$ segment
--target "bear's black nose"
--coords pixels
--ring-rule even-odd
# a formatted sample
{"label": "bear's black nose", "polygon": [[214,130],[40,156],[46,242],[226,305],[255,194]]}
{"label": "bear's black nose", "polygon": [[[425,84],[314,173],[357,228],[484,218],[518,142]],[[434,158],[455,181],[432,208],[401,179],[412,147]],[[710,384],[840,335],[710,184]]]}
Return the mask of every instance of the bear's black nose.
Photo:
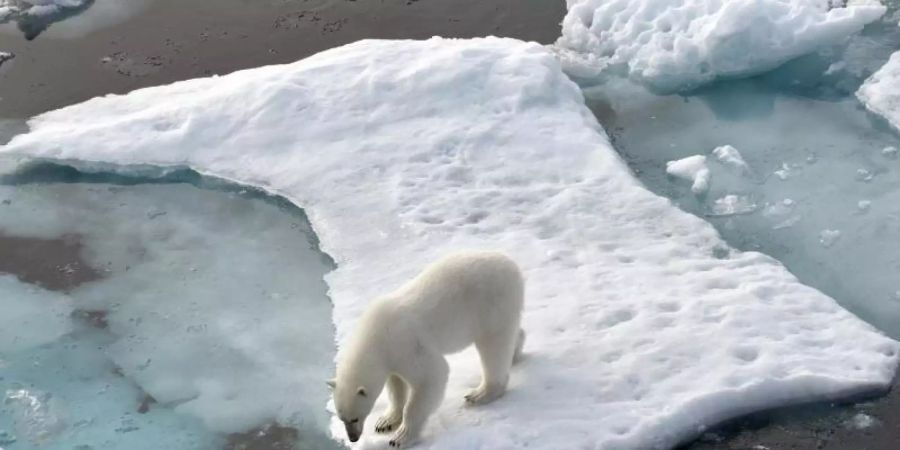
{"label": "bear's black nose", "polygon": [[359,440],[361,434],[361,430],[357,430],[355,426],[347,423],[345,423],[345,427],[349,440],[354,443]]}

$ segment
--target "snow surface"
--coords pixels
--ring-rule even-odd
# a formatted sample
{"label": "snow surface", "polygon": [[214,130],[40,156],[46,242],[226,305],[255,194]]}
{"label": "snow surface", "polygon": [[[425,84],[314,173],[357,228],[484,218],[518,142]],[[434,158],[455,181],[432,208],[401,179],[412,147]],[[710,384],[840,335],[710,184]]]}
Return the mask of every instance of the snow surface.
{"label": "snow surface", "polygon": [[[864,105],[872,112],[885,118],[896,130],[900,131],[900,51],[894,53],[885,65],[864,82],[857,92],[857,96]],[[885,155],[891,152],[885,149]],[[896,154],[895,147],[892,152]]]}
{"label": "snow surface", "polygon": [[567,0],[568,12],[563,22],[561,38],[557,42],[572,72],[584,76],[594,76],[605,70],[623,70],[632,77],[662,91],[686,90],[722,77],[739,77],[763,72],[794,58],[840,41],[881,17],[886,9],[876,0],[850,0],[844,3],[828,0],[639,0]]}
{"label": "snow surface", "polygon": [[425,41],[361,41],[288,65],[266,67],[96,99],[42,115],[31,121],[32,132],[16,136],[2,151],[70,161],[89,170],[130,170],[129,165],[190,166],[205,173],[265,188],[305,208],[326,252],[336,259],[338,268],[327,276],[339,343],[343,341],[370,298],[395,288],[439,255],[463,247],[494,248],[509,252],[525,270],[528,291],[523,325],[529,334],[526,360],[514,371],[508,396],[484,408],[463,408],[462,395],[480,379],[477,357],[471,350],[453,356],[447,397],[426,431],[424,448],[667,448],[726,418],[781,404],[843,396],[888,386],[897,363],[898,346],[821,293],[798,282],[780,263],[759,253],[729,250],[711,226],[646,190],[630,173],[551,52],[539,46],[506,39],[442,40]]}
{"label": "snow surface", "polygon": [[694,155],[679,160],[666,162],[666,172],[674,177],[690,181],[692,183],[691,188],[692,192],[699,195],[704,193],[709,189],[710,177],[710,171],[706,163],[706,156],[702,155]]}

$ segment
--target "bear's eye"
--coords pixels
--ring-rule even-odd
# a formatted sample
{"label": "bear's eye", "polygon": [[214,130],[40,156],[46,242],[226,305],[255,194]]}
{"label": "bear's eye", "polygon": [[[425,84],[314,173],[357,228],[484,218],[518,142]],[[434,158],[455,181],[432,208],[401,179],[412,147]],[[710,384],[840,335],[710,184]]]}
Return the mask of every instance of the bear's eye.
{"label": "bear's eye", "polygon": [[359,422],[359,419],[357,418],[350,420],[351,425],[352,424],[354,424]]}

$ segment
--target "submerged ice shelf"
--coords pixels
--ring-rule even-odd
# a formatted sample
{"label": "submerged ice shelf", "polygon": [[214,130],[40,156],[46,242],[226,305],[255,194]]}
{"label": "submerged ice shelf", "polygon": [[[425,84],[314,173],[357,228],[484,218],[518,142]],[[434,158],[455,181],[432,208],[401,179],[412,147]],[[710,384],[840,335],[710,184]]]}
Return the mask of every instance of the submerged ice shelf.
{"label": "submerged ice shelf", "polygon": [[[198,450],[234,448],[255,438],[240,433],[266,429],[307,449],[338,448],[327,434],[327,413],[322,409],[328,394],[322,380],[331,374],[334,350],[331,308],[322,277],[333,265],[319,250],[303,213],[285,202],[184,171],[153,180],[102,175],[85,176],[67,168],[42,165],[21,168],[7,160],[0,167],[0,245],[3,258],[32,258],[0,276],[0,437],[6,450],[94,448]],[[82,257],[43,266],[39,263],[60,258],[61,239],[79,242]],[[82,283],[54,283],[53,279],[90,269],[98,273]],[[18,252],[13,237],[47,244],[26,243]]]}
{"label": "submerged ice shelf", "polygon": [[[867,112],[854,95],[857,86],[890,56],[890,48],[900,47],[900,30],[896,30],[897,11],[891,10],[887,25],[854,38],[847,44],[792,63],[765,76],[723,83],[680,96],[658,96],[621,79],[587,91],[596,115],[613,136],[616,147],[642,181],[655,192],[673,199],[681,208],[709,219],[730,244],[741,249],[762,251],[782,261],[798,278],[837,299],[841,304],[895,338],[900,337],[900,160],[896,157],[900,136],[880,119]],[[705,154],[710,166],[709,191],[699,197],[665,173],[668,162]],[[714,148],[731,144],[747,163],[740,171],[714,157]]]}
{"label": "submerged ice shelf", "polygon": [[[437,256],[460,247],[496,248],[510,253],[524,268],[529,285],[524,325],[529,332],[528,359],[515,371],[508,397],[489,407],[460,410],[462,394],[479,379],[478,362],[470,351],[453,357],[448,396],[426,432],[425,448],[490,448],[665,448],[689,438],[721,420],[786,403],[835,398],[884,388],[893,379],[899,346],[819,292],[798,282],[780,263],[762,254],[731,250],[708,223],[681,211],[644,188],[630,173],[585,105],[580,89],[564,75],[552,52],[537,45],[495,38],[472,40],[362,41],[285,66],[272,66],[96,99],[32,119],[30,132],[16,137],[0,151],[68,161],[86,170],[134,171],[146,166],[185,167],[281,193],[304,208],[337,268],[327,275],[339,344],[369,299],[394,288]],[[193,411],[217,428],[231,423],[212,408]],[[715,349],[697,345],[700,341],[719,343]]]}

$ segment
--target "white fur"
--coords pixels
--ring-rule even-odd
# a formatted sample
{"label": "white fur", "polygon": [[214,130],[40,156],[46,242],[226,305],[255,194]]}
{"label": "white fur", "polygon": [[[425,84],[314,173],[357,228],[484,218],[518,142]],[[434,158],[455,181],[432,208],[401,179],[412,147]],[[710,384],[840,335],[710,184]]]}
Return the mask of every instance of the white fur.
{"label": "white fur", "polygon": [[521,272],[512,260],[498,252],[467,251],[453,254],[430,265],[418,276],[394,292],[374,301],[364,313],[348,343],[339,353],[334,391],[335,407],[353,442],[360,435],[364,421],[386,383],[391,401],[387,413],[378,420],[375,427],[378,432],[395,431],[389,445],[399,447],[416,441],[428,418],[443,400],[449,368],[443,355],[459,352],[472,344],[476,345],[483,367],[483,382],[465,397],[468,402],[474,404],[487,403],[503,395],[507,385],[510,366],[520,354],[524,335],[519,326],[523,306],[524,284]]}

